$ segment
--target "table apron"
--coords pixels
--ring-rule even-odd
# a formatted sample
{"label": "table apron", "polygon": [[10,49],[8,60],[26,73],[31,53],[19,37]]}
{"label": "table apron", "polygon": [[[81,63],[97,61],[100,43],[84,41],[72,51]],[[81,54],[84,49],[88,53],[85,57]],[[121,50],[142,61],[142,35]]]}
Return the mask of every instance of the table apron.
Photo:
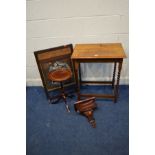
{"label": "table apron", "polygon": [[122,58],[119,58],[115,59],[72,59],[73,62],[82,63],[109,63],[118,62],[118,63],[123,61],[123,59]]}

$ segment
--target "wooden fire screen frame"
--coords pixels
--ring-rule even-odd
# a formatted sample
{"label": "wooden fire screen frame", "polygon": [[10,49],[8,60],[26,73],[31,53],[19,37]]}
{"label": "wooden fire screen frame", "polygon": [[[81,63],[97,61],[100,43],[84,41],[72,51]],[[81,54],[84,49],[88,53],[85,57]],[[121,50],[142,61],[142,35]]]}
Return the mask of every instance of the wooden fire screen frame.
{"label": "wooden fire screen frame", "polygon": [[[71,56],[73,52],[73,48],[72,44],[68,44],[68,45],[61,46],[37,51],[34,52],[35,57],[39,71],[41,77],[42,83],[44,87],[47,98],[50,99],[54,97],[53,95],[51,98],[50,93],[51,91],[60,88],[60,84],[56,82],[53,82],[48,79],[48,74],[51,69],[52,68],[60,66],[60,67],[63,66],[67,65],[68,68],[68,65],[73,73],[74,73],[73,68],[72,65]],[[72,78],[64,82],[64,87],[71,87],[75,85],[74,76],[74,74],[73,74]]]}

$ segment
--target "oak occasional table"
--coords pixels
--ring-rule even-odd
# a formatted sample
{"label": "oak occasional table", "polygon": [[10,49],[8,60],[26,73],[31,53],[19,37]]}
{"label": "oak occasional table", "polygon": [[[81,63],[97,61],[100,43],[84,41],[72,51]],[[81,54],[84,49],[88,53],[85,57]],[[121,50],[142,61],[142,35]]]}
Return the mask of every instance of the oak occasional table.
{"label": "oak occasional table", "polygon": [[[121,43],[104,43],[102,44],[76,44],[72,55],[71,58],[73,63],[74,69],[75,79],[76,81],[78,101],[79,99],[80,101],[80,97],[89,97],[94,96],[98,98],[104,98],[113,99],[116,104],[119,94],[119,85],[121,69],[122,69],[123,58],[126,58],[126,55],[122,46]],[[114,65],[112,80],[110,81],[82,81],[81,76],[80,67],[80,63],[113,63]],[[80,93],[80,85],[83,84],[111,84],[113,89],[113,94],[86,94]],[[117,65],[118,65],[118,69],[116,82],[115,83],[116,69]]]}

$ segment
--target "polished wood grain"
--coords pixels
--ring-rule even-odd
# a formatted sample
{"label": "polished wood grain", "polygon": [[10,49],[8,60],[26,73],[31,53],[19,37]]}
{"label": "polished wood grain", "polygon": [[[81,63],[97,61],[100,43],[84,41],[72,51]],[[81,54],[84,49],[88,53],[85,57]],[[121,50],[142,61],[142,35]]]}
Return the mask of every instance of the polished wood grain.
{"label": "polished wood grain", "polygon": [[71,50],[69,48],[65,48],[63,49],[59,49],[53,50],[52,48],[50,52],[50,50],[46,52],[38,54],[38,59],[41,60],[51,59],[56,57],[59,56],[63,56],[69,54],[71,54]]}
{"label": "polished wood grain", "polygon": [[74,108],[76,112],[79,112],[83,115],[87,117],[88,121],[92,126],[94,128],[96,127],[96,123],[94,118],[93,116],[93,112],[95,108],[96,110],[97,105],[95,101],[95,97],[93,97],[83,100],[81,100],[79,101],[74,104]]}
{"label": "polished wood grain", "polygon": [[72,73],[71,70],[67,69],[57,69],[57,70],[49,72],[48,75],[48,79],[56,82],[59,82],[67,80],[72,77]]}
{"label": "polished wood grain", "polygon": [[114,59],[112,58],[126,58],[126,55],[122,46],[121,43],[105,43],[101,44],[76,44],[74,50],[74,51],[71,58],[74,59],[97,59],[110,58]]}

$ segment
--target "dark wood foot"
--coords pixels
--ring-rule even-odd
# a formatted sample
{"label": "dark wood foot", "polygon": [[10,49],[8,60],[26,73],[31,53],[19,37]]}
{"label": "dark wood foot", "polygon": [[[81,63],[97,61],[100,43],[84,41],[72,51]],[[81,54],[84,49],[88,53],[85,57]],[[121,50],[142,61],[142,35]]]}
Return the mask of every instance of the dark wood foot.
{"label": "dark wood foot", "polygon": [[49,99],[48,100],[49,104],[57,104],[60,100],[62,97],[60,96],[58,97],[53,97]]}

